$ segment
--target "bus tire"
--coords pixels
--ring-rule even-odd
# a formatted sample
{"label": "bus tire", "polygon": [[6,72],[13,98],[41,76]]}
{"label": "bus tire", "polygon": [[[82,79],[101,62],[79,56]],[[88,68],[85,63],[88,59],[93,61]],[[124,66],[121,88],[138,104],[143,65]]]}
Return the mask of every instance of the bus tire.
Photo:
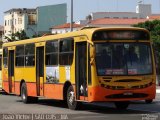
{"label": "bus tire", "polygon": [[69,86],[67,92],[67,104],[69,109],[74,110],[79,109],[80,102],[79,104],[78,100],[77,102],[75,98],[75,93],[73,87],[71,86]]}
{"label": "bus tire", "polygon": [[117,109],[119,109],[123,110],[127,109],[128,105],[129,107],[130,102],[128,101],[117,101],[119,102],[115,102],[115,105]]}
{"label": "bus tire", "polygon": [[145,101],[147,104],[151,104],[153,101],[153,99],[147,99],[149,100],[145,100]]}
{"label": "bus tire", "polygon": [[21,88],[21,96],[22,102],[27,103],[31,102],[30,101],[30,98],[28,96],[26,83],[24,82],[23,81]]}

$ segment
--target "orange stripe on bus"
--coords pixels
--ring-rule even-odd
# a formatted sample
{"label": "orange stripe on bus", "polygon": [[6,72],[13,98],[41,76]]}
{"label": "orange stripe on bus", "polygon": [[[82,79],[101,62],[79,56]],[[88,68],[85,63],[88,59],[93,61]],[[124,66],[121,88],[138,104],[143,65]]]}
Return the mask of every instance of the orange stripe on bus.
{"label": "orange stripe on bus", "polygon": [[3,81],[2,85],[3,83],[3,90],[8,93],[9,93],[9,85],[8,81]]}
{"label": "orange stripe on bus", "polygon": [[26,83],[27,85],[27,90],[28,96],[37,96],[37,89],[36,91],[37,87],[36,89],[36,83]]}
{"label": "orange stripe on bus", "polygon": [[15,93],[16,95],[20,95],[20,82],[15,82]]}
{"label": "orange stripe on bus", "polygon": [[63,84],[44,84],[44,93],[45,97],[49,98],[58,99],[62,100],[63,98]]}

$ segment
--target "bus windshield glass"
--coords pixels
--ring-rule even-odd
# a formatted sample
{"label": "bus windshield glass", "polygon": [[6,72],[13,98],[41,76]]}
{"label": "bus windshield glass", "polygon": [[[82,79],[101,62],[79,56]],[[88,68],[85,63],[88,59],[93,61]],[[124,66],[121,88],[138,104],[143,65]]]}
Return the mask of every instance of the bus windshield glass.
{"label": "bus windshield glass", "polygon": [[151,39],[148,37],[150,36],[148,32],[140,30],[110,30],[106,31],[102,30],[104,31],[96,31],[93,35],[93,41],[104,40],[147,40]]}
{"label": "bus windshield glass", "polygon": [[151,74],[152,72],[152,67],[151,50],[149,44],[143,43],[138,43],[140,44],[134,43],[95,43],[96,51],[96,63],[97,71],[98,75],[102,76],[111,75],[138,75]]}

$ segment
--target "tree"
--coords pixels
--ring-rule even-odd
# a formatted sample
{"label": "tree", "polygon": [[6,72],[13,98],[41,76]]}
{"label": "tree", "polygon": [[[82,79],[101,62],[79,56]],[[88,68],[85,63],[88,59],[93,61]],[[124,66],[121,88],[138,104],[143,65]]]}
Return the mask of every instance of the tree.
{"label": "tree", "polygon": [[20,40],[29,39],[29,37],[27,36],[25,31],[23,30],[19,31],[21,32],[17,31],[16,33],[11,33],[10,36],[5,36],[5,39],[9,42],[17,41]]}
{"label": "tree", "polygon": [[160,20],[154,20],[152,21],[147,21],[143,23],[139,23],[132,26],[135,27],[139,27],[144,28],[150,31],[151,37],[152,42],[153,40],[153,46],[155,53],[156,59],[157,71],[159,75],[160,73]]}

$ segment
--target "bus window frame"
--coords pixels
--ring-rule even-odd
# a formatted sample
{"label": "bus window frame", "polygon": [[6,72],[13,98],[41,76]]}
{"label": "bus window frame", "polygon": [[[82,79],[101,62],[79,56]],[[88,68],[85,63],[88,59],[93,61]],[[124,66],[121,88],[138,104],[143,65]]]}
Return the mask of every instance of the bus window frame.
{"label": "bus window frame", "polygon": [[[35,53],[36,55],[35,50],[35,43],[27,43],[29,44],[25,44],[24,47],[24,66],[27,67],[34,67],[35,66]],[[26,46],[29,45],[34,45],[34,53],[33,51],[34,54],[26,54]],[[32,65],[26,65],[26,57],[33,57],[34,61],[34,64]]]}
{"label": "bus window frame", "polygon": [[[25,44],[20,44],[22,45],[18,45],[16,46],[15,55],[15,67],[19,67],[17,68],[21,67],[19,68],[24,67],[25,67]],[[24,48],[24,50],[23,55],[17,55],[17,47],[20,47],[18,46],[23,46]],[[17,65],[17,58],[21,58],[19,57],[23,57],[23,65]]]}
{"label": "bus window frame", "polygon": [[[57,39],[53,40],[50,40],[46,41],[45,50],[45,66],[49,66],[47,67],[52,66],[58,66],[59,64],[59,40]],[[48,43],[51,42],[57,42],[57,48],[58,46],[57,51],[51,52],[47,52],[47,41]],[[47,65],[46,61],[47,63],[47,55],[54,55],[57,54],[57,61],[56,62],[58,63],[51,65],[53,64]]]}
{"label": "bus window frame", "polygon": [[[151,37],[150,39],[150,35],[148,31],[142,30],[126,29],[128,30],[124,29],[117,29],[115,30],[100,30],[94,31],[94,33],[92,35],[92,41],[99,41],[103,40],[108,41],[114,41],[112,40],[117,41],[115,40],[119,41],[121,40],[128,41],[150,41]],[[124,32],[122,31],[126,32],[130,32],[128,31],[133,32],[142,32],[146,33],[148,38],[146,39],[142,38],[144,39],[140,39],[136,38],[138,39],[134,38],[135,39],[128,38],[124,38],[126,37],[118,39],[118,36],[117,38],[115,37],[117,39],[114,39],[114,36],[112,39],[113,33],[120,32]],[[99,37],[100,38],[95,39],[94,36],[97,32],[98,34],[101,33]],[[103,34],[103,32],[106,32],[108,34]],[[111,34],[110,33],[112,33],[112,37]]]}
{"label": "bus window frame", "polygon": [[[3,57],[2,55],[3,59],[3,66],[4,68],[8,68],[8,49],[9,48],[5,47],[3,49]],[[4,49],[6,49],[7,53],[6,52],[6,56],[4,56],[5,54],[4,53]],[[4,65],[4,61],[6,58],[6,65]]]}
{"label": "bus window frame", "polygon": [[[63,38],[59,40],[59,65],[62,66],[69,66],[73,64],[74,52],[74,37],[69,37],[67,38]],[[71,45],[72,49],[71,47],[72,51],[67,51],[67,52],[63,50],[62,49],[61,42],[64,41],[71,41]],[[71,54],[72,56],[73,57],[67,61],[68,63],[69,61],[70,60],[72,61],[68,64],[69,63],[65,64],[61,64],[61,55],[65,55],[63,54]],[[66,56],[69,57],[69,55]]]}
{"label": "bus window frame", "polygon": [[[121,43],[126,44],[132,44],[130,43],[136,44],[140,44],[138,43],[143,44],[145,44],[150,48],[151,58],[152,72],[148,74],[135,74],[131,75],[127,73],[128,74],[123,75],[119,74],[113,75],[115,74],[109,75],[99,75],[98,72],[99,71],[96,72],[97,76],[100,76],[100,77],[103,76],[107,77],[107,76],[111,77],[109,76],[138,76],[149,75],[153,75],[154,71],[155,73],[154,68],[153,55],[151,43],[149,42],[109,42],[110,45],[110,43],[113,44],[114,43],[121,44],[119,43],[123,44]],[[94,46],[96,43],[99,44],[104,43],[99,41],[97,42],[98,41],[94,42]],[[95,59],[95,63],[96,71],[97,69],[96,58],[94,58]]]}

